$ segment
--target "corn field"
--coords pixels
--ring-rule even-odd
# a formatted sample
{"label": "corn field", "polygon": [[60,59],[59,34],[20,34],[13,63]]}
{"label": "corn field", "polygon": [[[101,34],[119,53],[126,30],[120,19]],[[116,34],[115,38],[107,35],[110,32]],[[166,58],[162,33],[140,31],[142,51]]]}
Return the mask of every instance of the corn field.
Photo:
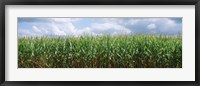
{"label": "corn field", "polygon": [[181,35],[176,36],[154,35],[120,35],[114,36],[105,35],[101,36],[88,36],[72,37],[74,36],[66,37],[27,37],[18,38],[18,67],[21,68],[182,68],[182,39]]}

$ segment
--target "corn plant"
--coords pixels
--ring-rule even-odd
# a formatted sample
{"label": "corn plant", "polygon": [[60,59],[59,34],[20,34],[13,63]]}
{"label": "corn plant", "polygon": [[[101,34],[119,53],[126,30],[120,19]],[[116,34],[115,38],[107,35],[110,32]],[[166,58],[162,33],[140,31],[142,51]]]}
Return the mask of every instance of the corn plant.
{"label": "corn plant", "polygon": [[78,37],[68,36],[70,37],[38,37],[18,38],[18,67],[21,68],[182,68],[182,39],[181,35],[176,36],[156,35],[145,35],[139,34],[141,35],[118,35],[112,36],[108,35],[98,36],[90,36],[86,35]]}

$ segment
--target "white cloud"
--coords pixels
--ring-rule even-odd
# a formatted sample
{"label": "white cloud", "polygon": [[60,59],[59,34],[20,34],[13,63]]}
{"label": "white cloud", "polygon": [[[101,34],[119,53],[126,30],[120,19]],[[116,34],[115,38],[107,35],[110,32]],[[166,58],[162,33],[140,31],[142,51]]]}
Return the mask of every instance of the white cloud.
{"label": "white cloud", "polygon": [[[34,22],[32,23],[33,27],[29,29],[25,29],[27,31],[22,31],[23,29],[19,29],[19,33],[20,36],[47,36],[49,35],[66,36],[70,35],[71,36],[78,36],[87,34],[90,35],[101,35],[105,33],[113,34],[120,33],[130,33],[131,31],[125,27],[112,22],[110,23],[107,22],[103,23],[92,23],[91,26],[81,28],[77,28],[73,25],[73,21],[74,22],[81,20],[78,18],[74,19],[66,18],[48,18],[50,19],[48,20],[52,22],[43,22],[44,23],[38,22],[40,23]],[[24,34],[22,35],[21,35],[20,34]],[[106,21],[108,21],[107,19]],[[111,21],[113,21],[112,19]]]}
{"label": "white cloud", "polygon": [[156,25],[154,24],[150,24],[146,27],[151,30],[152,29],[156,29]]}
{"label": "white cloud", "polygon": [[131,19],[125,24],[128,25],[126,24],[134,25],[138,23],[139,22],[141,21],[138,19]]}
{"label": "white cloud", "polygon": [[97,32],[106,33],[110,33],[111,35],[114,34],[119,33],[123,34],[127,34],[131,32],[128,28],[125,27],[115,23],[104,23],[100,24],[98,23],[94,23],[91,25],[91,29],[92,27],[94,31]]}
{"label": "white cloud", "polygon": [[[44,21],[36,22],[37,21],[24,23],[25,24],[29,23],[29,25],[32,25],[31,28],[18,28],[18,35],[21,36],[44,36],[53,35],[66,36],[70,35],[74,36],[78,36],[86,34],[93,35],[101,35],[107,33],[112,35],[121,34],[137,33],[138,31],[143,32],[141,31],[148,32],[149,30],[153,30],[149,32],[155,33],[159,33],[156,31],[165,32],[175,32],[182,31],[182,23],[178,24],[172,20],[167,18],[95,18],[96,20],[92,22],[88,25],[84,27],[79,27],[74,25],[73,23],[80,21],[82,18],[49,18]],[[47,21],[49,22],[44,22]]]}
{"label": "white cloud", "polygon": [[[26,29],[28,28],[24,29],[20,29],[19,27],[19,31],[21,34],[26,34],[26,36],[36,36],[34,35],[38,36],[36,35],[41,36],[56,35],[72,35],[70,34],[74,33],[75,29],[74,31],[75,28],[71,22],[72,21],[68,18],[64,19],[66,18],[51,18],[48,20],[52,22],[42,22],[44,23],[38,22],[39,23],[35,22],[31,23],[33,25],[32,28]],[[26,30],[27,31],[22,31],[22,30]],[[25,35],[21,35],[23,36]]]}
{"label": "white cloud", "polygon": [[[160,34],[164,33],[169,34],[174,33],[176,34],[181,32],[182,30],[182,23],[177,23],[174,21],[168,18],[136,18],[134,19],[130,19],[129,22],[128,20],[126,25],[130,28],[128,29],[135,28],[131,30],[133,31],[142,33],[144,32],[145,33],[156,33]],[[153,31],[148,31],[151,30],[156,30],[152,32]]]}
{"label": "white cloud", "polygon": [[34,26],[32,27],[35,32],[41,33],[41,31],[42,30],[38,29],[38,27]]}
{"label": "white cloud", "polygon": [[85,34],[90,35],[97,35],[91,31],[92,29],[88,27],[81,29],[75,29],[76,36],[75,34],[74,36],[78,37],[77,36],[83,35],[87,35]]}

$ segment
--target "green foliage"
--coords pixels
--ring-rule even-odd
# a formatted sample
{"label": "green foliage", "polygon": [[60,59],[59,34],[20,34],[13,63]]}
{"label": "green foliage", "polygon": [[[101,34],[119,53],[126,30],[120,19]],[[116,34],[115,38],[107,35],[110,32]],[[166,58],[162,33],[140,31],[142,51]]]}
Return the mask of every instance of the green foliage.
{"label": "green foliage", "polygon": [[168,36],[158,35],[160,36],[152,35],[122,35],[114,36],[104,35],[102,36],[92,36],[70,37],[56,37],[52,38],[46,37],[18,38],[18,67],[21,68],[182,68],[182,36]]}

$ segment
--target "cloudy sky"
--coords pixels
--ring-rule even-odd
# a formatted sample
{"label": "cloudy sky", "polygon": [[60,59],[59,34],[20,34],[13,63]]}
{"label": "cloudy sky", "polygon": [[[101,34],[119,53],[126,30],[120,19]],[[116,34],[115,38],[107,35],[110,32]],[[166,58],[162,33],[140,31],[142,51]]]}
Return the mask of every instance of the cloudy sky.
{"label": "cloudy sky", "polygon": [[98,35],[107,34],[111,35],[124,34],[157,34],[174,35],[181,34],[182,32],[182,18],[18,18],[18,36],[22,37],[27,36],[27,37],[38,36],[79,36],[87,34],[88,35]]}

